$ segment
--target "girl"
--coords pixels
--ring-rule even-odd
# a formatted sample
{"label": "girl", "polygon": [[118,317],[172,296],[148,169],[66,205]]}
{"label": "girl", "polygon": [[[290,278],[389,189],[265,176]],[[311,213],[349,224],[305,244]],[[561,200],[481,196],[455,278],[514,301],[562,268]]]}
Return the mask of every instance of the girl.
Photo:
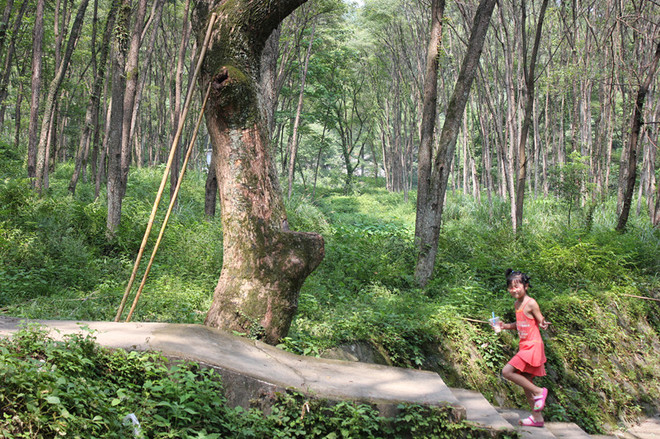
{"label": "girl", "polygon": [[506,273],[507,291],[515,299],[516,323],[500,323],[501,329],[517,329],[519,336],[519,351],[502,370],[503,377],[522,387],[529,402],[533,409],[533,414],[519,423],[524,426],[540,427],[545,424],[541,413],[545,406],[548,390],[537,386],[532,382],[535,377],[546,375],[544,364],[546,360],[543,343],[539,328],[546,330],[549,324],[544,318],[536,301],[527,295],[527,291],[530,285],[529,278],[526,274],[508,269]]}

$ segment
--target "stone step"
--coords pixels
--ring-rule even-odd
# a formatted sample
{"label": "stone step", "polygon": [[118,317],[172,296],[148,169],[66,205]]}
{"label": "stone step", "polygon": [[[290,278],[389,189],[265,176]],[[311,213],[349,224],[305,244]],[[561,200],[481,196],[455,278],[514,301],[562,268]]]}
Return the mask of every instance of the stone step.
{"label": "stone step", "polygon": [[497,412],[512,426],[518,430],[522,439],[555,439],[556,437],[547,427],[525,427],[519,426],[519,420],[523,419],[529,416],[532,412],[517,409],[501,408],[496,408]]}
{"label": "stone step", "polygon": [[628,433],[632,434],[635,438],[642,439],[660,439],[660,415],[656,415],[655,417],[647,419],[639,425],[633,427],[628,430]]}
{"label": "stone step", "polygon": [[497,431],[502,431],[511,432],[516,429],[500,415],[497,411],[485,398],[482,394],[476,391],[458,388],[451,388],[452,393],[458,400],[460,405],[464,407],[466,411],[466,420]]}
{"label": "stone step", "polygon": [[548,430],[558,439],[590,439],[591,435],[583,431],[577,424],[565,422],[547,422],[545,425]]}

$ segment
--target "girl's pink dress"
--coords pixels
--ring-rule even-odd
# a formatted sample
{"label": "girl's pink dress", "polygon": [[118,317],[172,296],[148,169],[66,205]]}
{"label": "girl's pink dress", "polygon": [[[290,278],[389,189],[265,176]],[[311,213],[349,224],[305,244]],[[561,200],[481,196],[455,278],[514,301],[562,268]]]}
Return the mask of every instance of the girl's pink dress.
{"label": "girl's pink dress", "polygon": [[508,363],[523,373],[529,374],[533,376],[546,376],[544,364],[546,360],[543,341],[540,332],[539,327],[535,319],[527,317],[524,312],[525,303],[529,297],[526,297],[522,304],[516,312],[516,320],[519,337],[519,351]]}

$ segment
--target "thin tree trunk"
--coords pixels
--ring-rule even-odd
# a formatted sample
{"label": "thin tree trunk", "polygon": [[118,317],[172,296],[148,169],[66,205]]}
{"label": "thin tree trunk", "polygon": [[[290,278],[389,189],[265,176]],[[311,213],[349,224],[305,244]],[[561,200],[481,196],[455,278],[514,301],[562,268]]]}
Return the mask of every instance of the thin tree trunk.
{"label": "thin tree trunk", "polygon": [[107,145],[107,199],[108,211],[106,227],[106,234],[109,240],[114,238],[115,232],[120,223],[123,197],[122,182],[122,136],[124,96],[126,80],[124,75],[126,64],[127,48],[125,43],[122,39],[122,35],[127,35],[129,31],[130,11],[131,0],[121,0],[117,14],[112,52],[112,76],[110,121],[108,126]]}
{"label": "thin tree trunk", "polygon": [[420,145],[418,155],[418,196],[416,208],[415,245],[418,260],[415,272],[415,279],[420,285],[425,285],[431,275],[435,262],[435,254],[437,250],[433,248],[434,235],[439,234],[439,228],[434,231],[434,219],[432,210],[442,209],[437,203],[437,195],[432,192],[437,182],[433,181],[433,158],[434,136],[436,120],[438,60],[442,34],[442,21],[444,14],[445,0],[433,0],[432,5],[430,38],[426,58],[426,67],[423,91],[423,103]]}
{"label": "thin tree trunk", "polygon": [[[415,234],[415,243],[418,256],[415,272],[415,278],[420,285],[426,285],[432,274],[436,257],[445,196],[457,138],[472,83],[476,74],[490,20],[495,4],[495,0],[481,0],[475,14],[468,44],[455,87],[447,109],[436,155],[433,161],[433,169],[428,168],[429,150],[424,152],[424,160],[420,160],[420,168],[425,163],[425,170],[419,173],[419,180],[424,186],[421,196],[418,188],[417,215]],[[423,151],[420,146],[420,156]]]}
{"label": "thin tree trunk", "polygon": [[264,112],[264,118],[267,124],[268,134],[269,140],[274,133],[275,123],[275,112],[277,104],[278,88],[278,64],[279,46],[281,31],[281,26],[278,26],[271,34],[268,39],[264,48],[261,59],[261,66],[259,96],[261,100],[260,107]]}
{"label": "thin tree trunk", "polygon": [[533,112],[535,85],[536,80],[535,75],[535,68],[541,36],[545,12],[547,8],[548,0],[543,0],[539,14],[536,29],[536,34],[531,56],[528,65],[527,60],[526,33],[525,27],[526,17],[526,9],[524,0],[522,3],[522,32],[523,64],[526,88],[526,100],[523,123],[522,123],[518,145],[518,162],[515,207],[515,220],[513,223],[513,230],[515,234],[522,225],[525,188],[525,182],[527,171],[527,164],[526,145]]}
{"label": "thin tree trunk", "polygon": [[[175,82],[175,92],[173,109],[172,128],[172,138],[177,130],[182,109],[182,93],[183,71],[185,60],[185,55],[190,35],[190,24],[188,19],[190,4],[190,0],[186,0],[184,12],[184,20],[182,24],[183,29],[180,42],[176,72],[174,76]],[[177,145],[172,145],[176,150],[170,175],[170,196],[172,196],[176,187],[179,178],[181,158],[183,148],[177,148]]]}
{"label": "thin tree trunk", "polygon": [[[15,116],[14,118],[15,122],[14,145],[14,149],[18,150],[19,146],[21,143],[21,118],[22,120],[21,111],[23,98],[24,86],[22,81],[18,84],[18,89],[15,108]],[[25,71],[24,67],[21,72],[21,75],[23,75]]]}
{"label": "thin tree trunk", "polygon": [[28,178],[34,179],[36,176],[37,156],[38,138],[39,114],[39,105],[42,80],[42,62],[43,38],[44,32],[43,28],[45,0],[37,0],[35,15],[34,20],[32,60],[32,73],[31,88],[32,92],[28,140],[28,155],[27,168]]}
{"label": "thin tree trunk", "polygon": [[[10,75],[12,71],[11,64],[13,60],[16,47],[16,41],[27,7],[30,2],[24,0],[17,14],[12,27],[11,37],[8,50],[6,51],[4,73],[0,81],[0,133],[3,127],[6,104],[6,99],[8,95],[8,87]],[[8,23],[5,22],[9,17],[3,17],[3,22],[0,22],[0,37],[3,41],[5,29]],[[4,42],[0,41],[0,53],[4,52],[3,46]],[[11,9],[10,2],[6,5]],[[4,12],[8,12],[7,8]]]}
{"label": "thin tree trunk", "polygon": [[658,43],[652,62],[648,69],[645,80],[639,86],[633,110],[627,157],[622,158],[622,169],[624,165],[627,170],[627,177],[624,182],[624,195],[622,208],[616,228],[617,231],[622,232],[625,230],[630,211],[636,178],[637,164],[637,157],[638,143],[643,123],[642,117],[644,104],[649,87],[655,75],[660,58],[660,43]]}
{"label": "thin tree trunk", "polygon": [[298,132],[303,105],[304,91],[308,70],[309,61],[312,49],[316,27],[316,21],[312,27],[309,44],[307,50],[301,74],[301,84],[293,127],[293,131],[288,148],[289,153],[288,174],[288,198],[291,200],[293,188],[294,172],[298,146]]}
{"label": "thin tree trunk", "polygon": [[[95,73],[94,83],[88,99],[88,103],[85,117],[85,121],[81,135],[79,149],[77,156],[73,175],[70,181],[68,188],[71,193],[75,193],[78,180],[87,162],[87,158],[93,135],[98,129],[99,107],[102,88],[105,80],[106,67],[110,44],[111,32],[114,24],[115,14],[118,3],[113,1],[106,20],[103,37],[100,49],[98,64],[95,62],[96,56],[95,44],[96,38],[96,24],[93,28],[92,45],[93,69]],[[95,1],[95,24],[96,22],[96,15],[97,1]]]}
{"label": "thin tree trunk", "polygon": [[41,127],[41,131],[39,143],[37,150],[35,184],[36,188],[40,192],[48,186],[44,184],[44,167],[49,163],[45,160],[47,153],[47,138],[52,119],[53,110],[56,105],[57,96],[61,85],[69,65],[70,60],[78,39],[82,26],[84,17],[89,0],[82,0],[79,6],[71,31],[63,59],[60,64],[57,72],[49,88],[48,96],[45,104],[44,117]]}
{"label": "thin tree trunk", "polygon": [[147,0],[139,0],[135,14],[135,20],[131,36],[129,49],[127,55],[125,69],[125,86],[122,123],[121,148],[121,197],[123,198],[126,190],[131,159],[131,124],[137,91],[139,72],[138,68],[139,52],[142,40],[141,39],[146,11]]}
{"label": "thin tree trunk", "polygon": [[[138,116],[142,98],[142,95],[148,76],[146,72],[150,71],[152,57],[156,44],[156,39],[158,35],[158,29],[161,23],[163,8],[165,0],[156,0],[153,5],[152,13],[147,23],[144,27],[142,39],[144,39],[146,32],[150,25],[151,29],[150,36],[143,62],[143,66],[141,70],[145,73],[140,76],[135,98],[130,124],[129,139],[133,138],[136,130]],[[142,155],[140,154],[138,160],[138,167],[142,165]],[[138,136],[138,144],[140,144],[139,140],[142,136]]]}
{"label": "thin tree trunk", "polygon": [[0,18],[0,53],[4,52],[4,45],[6,36],[6,32],[13,7],[13,0],[7,0],[3,12],[2,18]]}

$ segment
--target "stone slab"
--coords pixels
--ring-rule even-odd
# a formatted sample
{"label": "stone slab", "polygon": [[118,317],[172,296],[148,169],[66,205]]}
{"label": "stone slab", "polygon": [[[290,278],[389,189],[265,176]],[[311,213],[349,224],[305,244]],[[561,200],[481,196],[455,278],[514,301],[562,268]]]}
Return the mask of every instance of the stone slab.
{"label": "stone slab", "polygon": [[640,439],[660,439],[660,416],[655,416],[655,417],[647,419],[637,426],[628,429],[628,432]]}
{"label": "stone slab", "polygon": [[519,425],[519,420],[528,417],[532,412],[515,409],[497,408],[497,410],[503,418],[507,420],[520,434],[522,439],[555,439],[556,437],[551,431],[546,428],[530,427],[523,427]]}
{"label": "stone slab", "polygon": [[[131,350],[157,350],[167,356],[197,361],[225,371],[229,374],[246,377],[264,384],[259,391],[282,388],[293,388],[303,393],[322,398],[360,401],[384,405],[405,402],[427,405],[447,406],[454,407],[455,417],[462,418],[465,412],[459,402],[437,373],[425,371],[362,363],[299,356],[260,342],[240,337],[215,329],[199,325],[156,323],[77,322],[73,321],[38,320],[34,321],[50,329],[52,337],[61,339],[65,334],[78,333],[91,329],[98,343],[107,347]],[[7,336],[29,321],[8,317],[0,316],[0,336]]]}
{"label": "stone slab", "polygon": [[497,430],[514,431],[513,426],[505,419],[498,412],[486,399],[480,392],[465,389],[455,388],[451,388],[452,392],[456,397],[461,405],[465,407],[466,411],[466,419],[482,426]]}
{"label": "stone slab", "polygon": [[573,423],[561,422],[548,422],[545,426],[553,435],[559,439],[589,439],[592,437],[584,431],[577,425]]}

